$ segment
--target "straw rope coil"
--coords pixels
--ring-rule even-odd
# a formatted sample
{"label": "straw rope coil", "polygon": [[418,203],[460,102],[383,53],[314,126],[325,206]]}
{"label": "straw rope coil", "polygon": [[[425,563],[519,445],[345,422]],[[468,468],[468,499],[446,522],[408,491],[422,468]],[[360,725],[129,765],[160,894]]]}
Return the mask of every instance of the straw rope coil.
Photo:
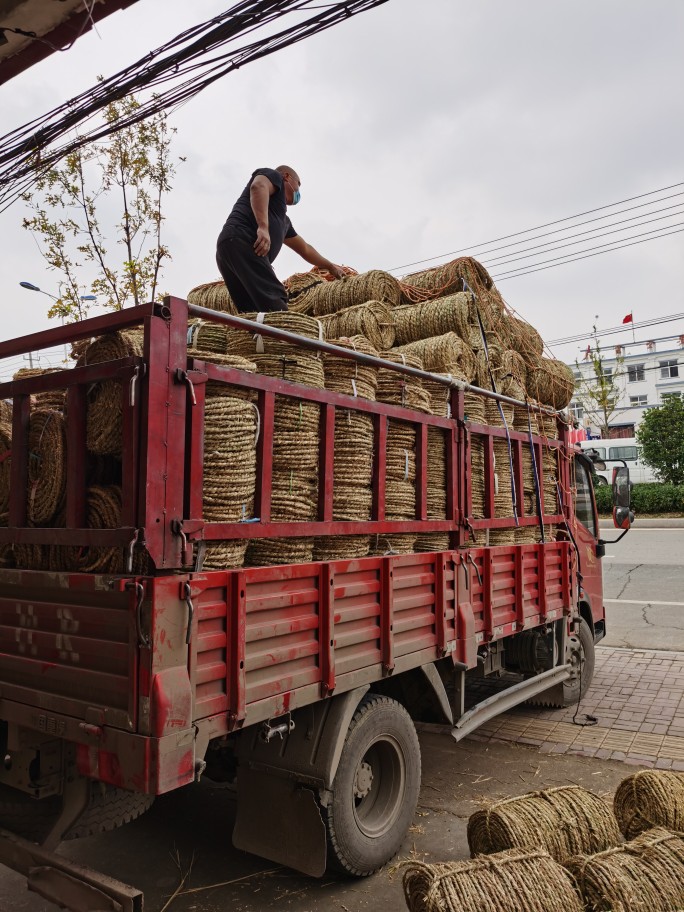
{"label": "straw rope coil", "polygon": [[30,415],[28,448],[29,452],[28,475],[28,500],[27,517],[29,524],[39,526],[48,524],[58,512],[62,504],[66,488],[66,430],[63,415],[58,411],[47,409],[36,409]]}
{"label": "straw rope coil", "polygon": [[0,423],[7,423],[11,424],[13,415],[13,409],[11,401],[0,399]]}
{"label": "straw rope coil", "polygon": [[468,821],[467,834],[471,855],[487,854],[510,849],[543,849],[561,864],[570,856],[600,852],[620,844],[621,837],[609,804],[600,797],[579,786],[562,786],[499,801],[487,808],[474,813]]}
{"label": "straw rope coil", "polygon": [[[434,427],[428,427],[428,469],[427,492],[427,519],[432,520],[445,519],[447,502],[446,453],[447,437],[449,432],[443,429]],[[450,542],[449,532],[419,533],[415,543],[415,550],[420,552],[448,550]]]}
{"label": "straw rope coil", "polygon": [[415,552],[416,533],[381,533],[370,536],[370,544],[369,555],[374,556],[381,556],[389,554],[407,554]]}
{"label": "straw rope coil", "polygon": [[[31,399],[36,408],[51,409],[58,411],[63,412],[65,408],[66,398],[66,389],[58,389],[32,394]],[[22,368],[13,375],[13,380],[19,380],[42,375],[58,372],[58,368],[48,368],[44,369],[36,368]]]}
{"label": "straw rope coil", "polygon": [[440,373],[458,373],[471,380],[475,372],[475,359],[469,346],[454,332],[449,332],[439,336],[420,340],[403,346],[395,347],[394,353],[417,356],[422,362],[425,370]]}
{"label": "straw rope coil", "polygon": [[[326,353],[322,356],[326,389],[340,393],[373,401],[376,397],[378,382],[378,368],[359,363],[355,361]],[[331,343],[340,347],[376,357],[380,356],[370,341],[364,335],[354,335],[349,338],[331,339]]]}
{"label": "straw rope coil", "polygon": [[7,512],[9,508],[11,465],[12,431],[11,423],[4,420],[0,420],[0,515],[4,517],[4,521],[0,522],[0,525],[7,525]]}
{"label": "straw rope coil", "polygon": [[323,328],[320,321],[306,315],[284,311],[255,314],[241,314],[242,318],[255,322],[254,332],[232,327],[227,327],[227,343],[225,351],[228,354],[239,355],[251,359],[256,354],[289,354],[317,358],[318,353],[305,350],[295,343],[284,342],[259,334],[258,329],[259,324],[277,328],[301,337],[319,340],[323,338]]}
{"label": "straw rope coil", "polygon": [[501,338],[509,343],[509,347],[521,355],[527,365],[533,365],[537,363],[543,354],[544,344],[540,335],[536,329],[524,320],[511,315],[506,315],[499,328]]}
{"label": "straw rope coil", "polygon": [[[429,394],[424,390],[421,379],[402,374],[394,370],[381,368],[378,373],[378,384],[376,396],[377,401],[399,405],[403,407],[429,413],[431,412]],[[395,350],[382,353],[382,358],[387,361],[418,369],[423,369],[423,361],[415,354],[409,354]]]}
{"label": "straw rope coil", "polygon": [[430,301],[402,305],[394,310],[394,318],[396,326],[396,345],[400,346],[434,336],[438,336],[453,331],[466,341],[468,333],[468,322],[471,296],[464,293],[458,293]]}
{"label": "straw rope coil", "polygon": [[[94,384],[88,395],[87,422],[87,449],[97,455],[111,455],[120,457],[122,451],[123,435],[122,382],[117,380],[105,380]],[[135,329],[112,333],[97,338],[83,351],[78,361],[78,366],[96,364],[143,354],[143,331]]]}
{"label": "straw rope coil", "polygon": [[411,860],[404,867],[403,886],[406,903],[410,912],[582,912],[582,905],[568,873],[544,851],[512,850],[474,859],[442,864],[428,864]]}
{"label": "straw rope coil", "polygon": [[222,354],[227,354],[227,340],[228,326],[199,319],[189,321],[187,337],[188,355],[192,350]]}
{"label": "straw rope coil", "polygon": [[313,561],[353,559],[368,556],[370,548],[370,535],[347,535],[345,536],[326,536],[317,538],[314,545],[313,556]]}
{"label": "straw rope coil", "polygon": [[[257,372],[257,366],[254,362],[240,356],[219,354],[215,352],[189,348],[187,353],[188,357],[244,371],[248,373],[253,373]],[[251,389],[235,386],[213,379],[207,382],[206,396],[229,396],[255,402],[257,393]]]}
{"label": "straw rope coil", "polygon": [[[432,414],[440,417],[451,417],[451,400],[452,388],[441,383],[435,380],[422,380],[423,389],[428,393],[430,400],[430,405]],[[460,372],[440,374],[443,378],[453,381],[467,382],[465,376]]]}
{"label": "straw rope coil", "polygon": [[471,257],[461,257],[442,265],[403,277],[401,281],[402,300],[407,303],[432,299],[470,289],[475,296],[475,302],[486,329],[491,329],[502,320],[504,313],[504,303],[489,274],[482,264]]}
{"label": "straw rope coil", "polygon": [[[51,558],[51,564],[59,564],[65,569],[72,572],[97,573],[123,573],[123,549],[83,546],[53,547]],[[92,529],[115,529],[121,525],[122,496],[121,488],[117,485],[105,486],[92,485],[87,492],[86,527]]]}
{"label": "straw rope coil", "polygon": [[574,393],[575,381],[571,369],[561,361],[553,359],[542,358],[538,367],[528,369],[527,376],[527,390],[530,395],[542,403],[558,410],[565,409],[570,402]]}
{"label": "straw rope coil", "polygon": [[567,860],[565,866],[575,878],[587,908],[599,912],[672,912],[684,908],[684,838],[663,828],[654,828],[641,834],[629,843],[591,856],[580,856]]}
{"label": "straw rope coil", "polygon": [[381,351],[392,348],[395,343],[395,326],[392,308],[385,302],[372,300],[320,318],[326,340],[333,340],[350,336],[364,336],[376,351]]}
{"label": "straw rope coil", "polygon": [[188,303],[214,310],[227,313],[234,315],[238,315],[237,309],[231,298],[223,279],[199,285],[194,288],[189,292],[187,297]]}
{"label": "straw rope coil", "polygon": [[658,826],[675,831],[684,832],[684,773],[661,770],[643,770],[629,776],[620,783],[614,798],[614,810],[620,829],[627,839],[631,839],[648,829]]}
{"label": "straw rope coil", "polygon": [[306,292],[305,301],[300,305],[295,301],[296,310],[301,306],[306,306],[306,312],[316,316],[332,314],[350,307],[372,301],[380,301],[392,307],[398,306],[401,298],[401,289],[396,279],[388,273],[378,270],[372,270],[358,275],[346,276],[341,279],[315,285]]}
{"label": "straw rope coil", "polygon": [[288,306],[290,311],[306,313],[308,312],[306,305],[306,293],[315,286],[325,282],[325,279],[315,270],[303,273],[296,273],[284,280],[283,284],[288,294]]}

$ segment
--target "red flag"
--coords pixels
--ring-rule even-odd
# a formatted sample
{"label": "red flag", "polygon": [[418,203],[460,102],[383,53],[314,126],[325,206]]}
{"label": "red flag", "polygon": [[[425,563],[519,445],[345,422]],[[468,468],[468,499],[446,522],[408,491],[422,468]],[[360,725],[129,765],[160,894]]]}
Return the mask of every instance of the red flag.
{"label": "red flag", "polygon": [[632,323],[633,321],[633,315],[631,311],[630,313],[625,316],[622,322],[623,324]]}
{"label": "red flag", "polygon": [[588,345],[584,355],[584,360],[588,360],[589,358],[591,353],[591,349],[589,345]]}

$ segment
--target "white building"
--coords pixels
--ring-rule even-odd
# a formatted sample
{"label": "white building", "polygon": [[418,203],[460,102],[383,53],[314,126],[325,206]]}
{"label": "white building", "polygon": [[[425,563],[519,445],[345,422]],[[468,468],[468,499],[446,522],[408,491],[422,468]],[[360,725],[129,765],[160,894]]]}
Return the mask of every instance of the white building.
{"label": "white building", "polygon": [[[612,437],[632,437],[646,410],[663,404],[667,396],[684,397],[684,336],[656,340],[654,341],[625,343],[601,350],[605,373],[620,373],[616,382],[620,392],[618,406],[609,419]],[[599,435],[599,416],[588,412],[577,399],[573,399],[570,409],[583,427]],[[592,361],[586,360],[570,366],[577,380],[584,376],[590,382],[595,376]]]}

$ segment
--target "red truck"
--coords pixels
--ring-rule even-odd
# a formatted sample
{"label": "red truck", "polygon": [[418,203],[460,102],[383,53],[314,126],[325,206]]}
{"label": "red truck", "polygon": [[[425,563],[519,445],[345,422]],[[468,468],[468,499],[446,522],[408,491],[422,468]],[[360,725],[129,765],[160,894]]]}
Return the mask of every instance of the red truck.
{"label": "red truck", "polygon": [[[577,702],[592,678],[595,644],[605,633],[598,526],[589,459],[568,445],[566,426],[559,420],[556,440],[468,421],[464,411],[464,393],[497,394],[452,382],[450,419],[350,397],[187,357],[188,318],[254,328],[245,320],[171,299],[0,343],[0,359],[143,325],[144,355],[20,379],[0,385],[0,398],[12,401],[11,488],[0,544],[122,548],[125,558],[121,575],[0,568],[0,860],[25,874],[32,888],[74,909],[142,909],[140,894],[73,867],[52,851],[64,837],[97,832],[128,821],[149,807],[155,797],[207,777],[237,783],[236,846],[315,876],[331,867],[359,876],[372,873],[398,852],[412,819],[419,791],[421,763],[415,721],[445,721],[458,741],[494,715],[527,699],[558,707]],[[206,381],[255,390],[260,414],[255,522],[205,523],[202,514],[203,421]],[[201,571],[202,542],[220,539],[413,532],[449,532],[450,550],[231,570]],[[321,409],[319,507],[315,523],[272,522],[270,491],[275,395],[316,403]],[[86,408],[90,385],[115,378],[122,385],[122,519],[118,528],[86,528]],[[27,521],[28,433],[32,394],[66,388],[67,487],[65,528],[35,527]],[[555,533],[537,544],[481,545],[486,531],[539,524],[539,515],[525,515],[520,493],[517,518],[495,519],[494,439],[509,439],[513,474],[521,480],[523,451],[533,449],[538,474],[542,472],[542,447],[556,449],[559,458],[558,513],[541,518]],[[371,414],[374,426],[374,490],[371,522],[332,521],[335,409]],[[385,446],[389,419],[411,423],[417,430],[416,519],[400,522],[385,520]],[[447,519],[427,519],[427,430],[436,426],[447,432]],[[475,437],[484,441],[485,519],[473,518],[470,449]],[[470,707],[469,683],[511,672],[518,682]],[[262,334],[325,352],[332,346],[263,325]],[[150,557],[147,573],[134,572],[133,549]],[[383,368],[438,379],[411,368],[382,361]],[[371,356],[334,348],[343,357],[378,364]]]}

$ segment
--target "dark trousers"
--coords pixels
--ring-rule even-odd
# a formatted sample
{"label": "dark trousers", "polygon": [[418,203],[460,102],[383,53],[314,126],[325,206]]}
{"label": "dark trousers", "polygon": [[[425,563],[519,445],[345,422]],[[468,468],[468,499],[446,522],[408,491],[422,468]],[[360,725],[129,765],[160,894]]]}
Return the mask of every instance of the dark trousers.
{"label": "dark trousers", "polygon": [[217,265],[237,310],[241,313],[283,311],[288,309],[287,291],[276,276],[267,257],[257,255],[254,251],[252,243],[236,237],[230,237],[222,240],[217,246]]}

